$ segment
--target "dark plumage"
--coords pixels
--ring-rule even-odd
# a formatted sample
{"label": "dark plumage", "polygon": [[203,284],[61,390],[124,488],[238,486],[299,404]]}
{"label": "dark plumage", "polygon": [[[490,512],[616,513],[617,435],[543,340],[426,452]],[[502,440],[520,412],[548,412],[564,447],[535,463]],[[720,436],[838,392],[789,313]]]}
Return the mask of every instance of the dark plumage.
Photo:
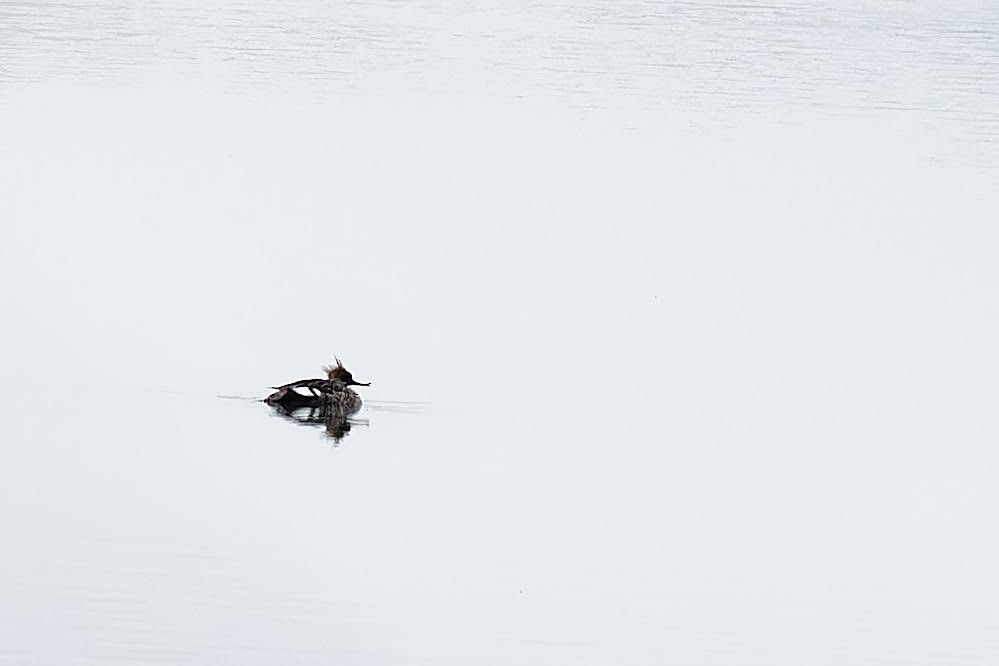
{"label": "dark plumage", "polygon": [[[275,392],[266,398],[265,402],[293,409],[303,406],[325,406],[335,414],[344,416],[357,412],[362,404],[361,397],[349,386],[370,386],[370,383],[362,383],[355,380],[339,359],[335,357],[337,366],[323,366],[327,374],[327,379],[304,379],[274,387]],[[305,388],[313,395],[309,396],[302,395],[293,389]]]}

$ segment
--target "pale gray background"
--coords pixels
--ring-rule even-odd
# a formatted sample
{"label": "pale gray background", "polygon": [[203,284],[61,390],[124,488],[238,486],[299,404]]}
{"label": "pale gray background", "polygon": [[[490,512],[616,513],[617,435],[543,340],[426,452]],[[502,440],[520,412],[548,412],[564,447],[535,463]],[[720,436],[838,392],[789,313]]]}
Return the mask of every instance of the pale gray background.
{"label": "pale gray background", "polygon": [[[999,10],[993,2],[678,3],[670,2],[481,3],[290,1],[272,3],[10,2],[0,3],[0,441],[0,663],[407,664],[995,664],[999,659],[999,547],[997,469],[999,121]],[[271,384],[311,375],[336,352],[370,387],[364,420],[339,446],[251,401]]]}

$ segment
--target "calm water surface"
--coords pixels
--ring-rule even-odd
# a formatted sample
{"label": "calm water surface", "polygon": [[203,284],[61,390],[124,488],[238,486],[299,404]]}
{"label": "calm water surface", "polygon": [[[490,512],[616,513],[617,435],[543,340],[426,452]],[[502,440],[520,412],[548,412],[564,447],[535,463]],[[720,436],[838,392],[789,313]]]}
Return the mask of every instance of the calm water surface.
{"label": "calm water surface", "polygon": [[[0,663],[695,664],[994,664],[999,658],[999,531],[996,527],[999,351],[995,216],[999,200],[999,10],[988,3],[524,3],[502,7],[429,3],[46,3],[12,1],[0,6],[0,357],[6,378],[0,391]],[[311,375],[336,352],[362,381],[367,405],[342,441],[285,419],[256,401],[273,384]]]}

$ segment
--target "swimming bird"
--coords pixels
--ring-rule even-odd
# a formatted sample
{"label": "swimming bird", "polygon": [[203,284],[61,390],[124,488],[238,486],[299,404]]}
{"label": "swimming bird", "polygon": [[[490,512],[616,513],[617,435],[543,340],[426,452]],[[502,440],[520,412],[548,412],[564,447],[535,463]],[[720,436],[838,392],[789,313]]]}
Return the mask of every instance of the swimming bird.
{"label": "swimming bird", "polygon": [[293,390],[297,388],[306,388],[316,398],[319,406],[324,407],[339,416],[345,416],[357,412],[362,404],[361,396],[350,386],[370,386],[370,382],[364,383],[356,381],[351,374],[343,365],[339,358],[335,357],[336,365],[323,367],[327,375],[327,379],[305,379],[274,387],[275,392],[264,401],[273,404],[281,404],[287,402],[300,402],[305,398]]}

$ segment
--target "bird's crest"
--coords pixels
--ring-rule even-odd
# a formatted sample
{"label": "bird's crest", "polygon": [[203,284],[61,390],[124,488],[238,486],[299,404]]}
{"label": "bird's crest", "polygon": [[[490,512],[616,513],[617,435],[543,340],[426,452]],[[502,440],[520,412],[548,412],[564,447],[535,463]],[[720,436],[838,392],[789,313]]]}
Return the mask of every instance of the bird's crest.
{"label": "bird's crest", "polygon": [[323,369],[329,379],[344,379],[350,377],[350,374],[343,365],[341,361],[338,357],[334,356],[336,362],[336,366],[330,365],[324,365]]}

